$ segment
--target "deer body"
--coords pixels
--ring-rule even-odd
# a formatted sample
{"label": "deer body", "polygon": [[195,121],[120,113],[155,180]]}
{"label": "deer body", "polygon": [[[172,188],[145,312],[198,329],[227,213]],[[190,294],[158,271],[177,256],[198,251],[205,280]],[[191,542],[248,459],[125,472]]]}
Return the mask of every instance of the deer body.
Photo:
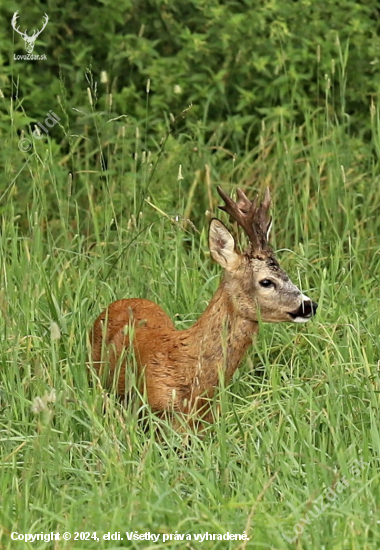
{"label": "deer body", "polygon": [[[222,376],[227,384],[232,377],[258,329],[258,323],[239,317],[235,317],[233,307],[222,283],[206,310],[195,324],[187,330],[176,330],[171,320],[163,310],[156,304],[147,300],[126,299],[114,302],[96,320],[92,334],[93,344],[93,359],[95,363],[101,359],[104,323],[108,317],[107,345],[111,345],[109,357],[111,377],[115,370],[117,363],[123,352],[130,344],[129,334],[125,334],[124,327],[133,325],[133,348],[141,375],[143,369],[148,401],[152,409],[157,412],[173,410],[177,412],[189,413],[203,408],[205,404],[202,397],[212,398]],[[124,395],[126,384],[126,369],[122,369],[118,381],[118,394]]]}
{"label": "deer body", "polygon": [[[210,224],[209,244],[212,257],[226,270],[224,278],[207,308],[195,324],[187,330],[177,330],[169,317],[156,303],[143,299],[129,299],[116,301],[100,314],[95,322],[91,335],[93,364],[99,372],[107,362],[111,381],[119,369],[117,385],[118,393],[124,395],[130,366],[125,356],[126,350],[133,348],[138,370],[141,390],[145,388],[148,401],[153,411],[193,414],[208,421],[212,420],[209,401],[222,380],[227,384],[239,365],[258,330],[258,318],[270,322],[294,321],[299,322],[307,321],[316,311],[317,305],[301,293],[279,266],[266,242],[270,223],[266,216],[269,205],[268,197],[260,207],[250,202],[239,189],[239,203],[234,203],[218,188],[227,206],[223,208],[240,223],[250,238],[251,244],[246,253],[238,253],[233,237],[219,220],[213,219]],[[243,216],[249,216],[248,223]]]}

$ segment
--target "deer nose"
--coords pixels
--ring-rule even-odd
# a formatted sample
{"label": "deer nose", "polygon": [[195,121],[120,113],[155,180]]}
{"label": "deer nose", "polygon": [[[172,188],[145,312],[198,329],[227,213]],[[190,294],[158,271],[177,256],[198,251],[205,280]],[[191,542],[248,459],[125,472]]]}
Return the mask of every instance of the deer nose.
{"label": "deer nose", "polygon": [[317,303],[310,300],[303,302],[302,303],[299,309],[300,314],[305,317],[309,317],[314,316],[318,307]]}
{"label": "deer nose", "polygon": [[314,302],[307,298],[308,299],[304,299],[298,309],[292,312],[288,312],[293,321],[298,322],[305,322],[315,315],[316,311],[318,307],[318,304]]}

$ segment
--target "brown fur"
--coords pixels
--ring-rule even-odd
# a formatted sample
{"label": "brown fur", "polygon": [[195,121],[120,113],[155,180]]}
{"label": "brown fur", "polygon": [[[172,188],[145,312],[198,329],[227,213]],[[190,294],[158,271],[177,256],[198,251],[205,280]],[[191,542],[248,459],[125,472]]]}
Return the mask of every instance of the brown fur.
{"label": "brown fur", "polygon": [[[118,360],[125,349],[129,347],[129,336],[125,333],[124,326],[133,326],[133,348],[141,375],[143,369],[148,402],[153,410],[157,412],[173,410],[177,412],[191,413],[204,407],[206,402],[200,397],[212,398],[216,387],[219,386],[219,376],[223,375],[226,384],[230,380],[257,331],[257,323],[241,318],[234,318],[233,306],[229,301],[222,284],[200,319],[189,329],[180,331],[176,330],[171,320],[159,306],[145,299],[130,299],[116,301],[103,311],[95,322],[91,336],[93,349],[92,356],[94,366],[99,371],[102,365],[102,349],[104,322],[108,318],[106,345],[111,346],[108,360],[111,378],[114,375]],[[120,371],[117,388],[121,396],[125,395],[127,365],[124,363]],[[203,366],[211,363],[214,367],[206,370]]]}
{"label": "brown fur", "polygon": [[[261,226],[255,229],[261,238],[244,253],[237,253],[233,237],[219,220],[212,220],[210,226],[210,250],[213,257],[225,270],[224,278],[206,310],[192,327],[186,330],[177,330],[169,317],[156,303],[143,299],[127,299],[114,302],[98,316],[91,331],[92,359],[95,368],[99,373],[105,366],[109,368],[109,384],[118,376],[117,389],[120,396],[124,396],[127,390],[132,367],[125,352],[133,348],[137,369],[137,377],[140,391],[146,391],[148,401],[153,411],[161,413],[173,411],[196,416],[211,421],[210,401],[222,379],[226,385],[236,370],[258,330],[258,316],[266,322],[303,321],[314,315],[317,306],[301,293],[280,267],[264,237],[267,233],[268,220],[266,212],[269,205],[267,192],[267,203],[261,207]],[[268,279],[274,284],[268,288],[264,288]],[[244,195],[244,209],[248,210],[247,200]]]}

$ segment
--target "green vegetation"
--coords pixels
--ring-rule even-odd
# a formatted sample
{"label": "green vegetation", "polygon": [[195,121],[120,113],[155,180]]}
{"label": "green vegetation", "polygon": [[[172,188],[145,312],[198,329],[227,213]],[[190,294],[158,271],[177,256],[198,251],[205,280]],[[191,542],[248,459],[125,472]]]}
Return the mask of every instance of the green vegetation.
{"label": "green vegetation", "polygon": [[[37,27],[41,11],[51,18],[36,46],[36,53],[46,53],[50,62],[13,61],[1,74],[1,163],[4,168],[0,192],[0,548],[51,549],[53,543],[12,541],[10,533],[96,532],[101,541],[61,541],[54,547],[64,549],[159,548],[363,550],[380,548],[379,413],[380,131],[375,56],[377,22],[371,2],[269,3],[257,10],[252,2],[193,2],[106,2],[87,11],[71,1],[62,17],[58,8],[19,3],[21,28]],[[274,245],[279,260],[292,279],[320,306],[316,318],[305,325],[263,325],[256,345],[248,354],[231,385],[218,394],[223,414],[203,435],[175,433],[144,406],[138,416],[135,402],[124,407],[113,393],[107,393],[96,379],[89,385],[86,372],[89,328],[103,307],[119,297],[146,297],[159,303],[183,329],[200,315],[218,284],[221,270],[211,262],[207,247],[208,210],[217,215],[216,182],[229,191],[239,185],[251,195],[269,185],[273,193]],[[250,541],[163,541],[162,534],[247,533]],[[21,36],[11,40],[10,11],[2,22],[2,62],[14,51],[23,53]],[[30,125],[44,120],[51,109],[62,119],[46,137],[34,139]],[[160,541],[128,541],[125,532],[161,534]],[[333,487],[342,491],[316,519],[309,512],[328,503]],[[25,153],[18,149],[19,138],[29,138],[33,147]],[[270,9],[273,29],[284,29],[281,37],[265,30]],[[227,85],[222,73],[227,63],[236,71]],[[101,540],[107,532],[120,532],[124,541]],[[255,73],[249,63],[251,49],[257,56]],[[243,58],[240,66],[233,57],[240,45]],[[277,80],[273,80],[275,55],[279,55]],[[72,44],[61,33],[74,31]],[[322,35],[324,41],[319,58],[317,52]],[[357,60],[367,59],[362,71]],[[353,460],[363,465],[352,471]],[[161,24],[169,30],[162,39]],[[348,485],[333,485],[345,478]]]}

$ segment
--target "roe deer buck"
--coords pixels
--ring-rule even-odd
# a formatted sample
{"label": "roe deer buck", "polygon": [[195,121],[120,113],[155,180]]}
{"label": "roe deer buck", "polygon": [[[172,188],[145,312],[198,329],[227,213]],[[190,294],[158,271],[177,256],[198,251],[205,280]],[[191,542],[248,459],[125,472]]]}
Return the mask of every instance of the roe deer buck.
{"label": "roe deer buck", "polygon": [[252,203],[241,190],[237,190],[238,201],[234,202],[218,185],[217,190],[226,205],[219,207],[230,215],[245,232],[251,244],[243,254],[236,249],[234,238],[222,222],[215,218],[211,220],[209,231],[209,246],[212,258],[225,269],[224,278],[207,308],[194,325],[186,330],[177,330],[169,317],[157,304],[145,299],[126,299],[115,301],[98,316],[91,331],[92,361],[98,373],[107,362],[111,381],[118,372],[117,388],[120,395],[125,396],[126,378],[132,366],[127,364],[125,351],[132,346],[137,365],[141,389],[145,388],[148,401],[152,410],[163,413],[173,411],[178,413],[193,414],[197,420],[213,421],[210,401],[221,378],[227,383],[235,372],[258,329],[258,318],[265,322],[307,322],[315,313],[318,305],[302,294],[280,267],[268,243],[271,220],[269,216],[270,196],[268,188],[261,206],[255,199]]}

